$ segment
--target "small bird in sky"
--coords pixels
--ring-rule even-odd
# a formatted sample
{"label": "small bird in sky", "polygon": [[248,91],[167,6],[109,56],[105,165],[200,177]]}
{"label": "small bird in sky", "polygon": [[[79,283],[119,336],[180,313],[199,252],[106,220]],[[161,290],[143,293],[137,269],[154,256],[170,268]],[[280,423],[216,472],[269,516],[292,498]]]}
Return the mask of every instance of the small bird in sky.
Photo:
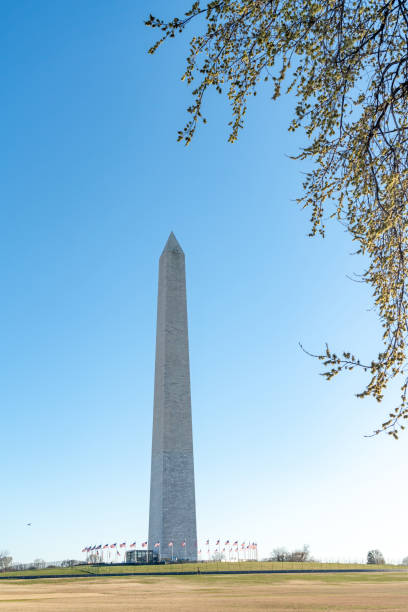
{"label": "small bird in sky", "polygon": [[33,524],[31,523],[27,523],[27,526],[31,526]]}

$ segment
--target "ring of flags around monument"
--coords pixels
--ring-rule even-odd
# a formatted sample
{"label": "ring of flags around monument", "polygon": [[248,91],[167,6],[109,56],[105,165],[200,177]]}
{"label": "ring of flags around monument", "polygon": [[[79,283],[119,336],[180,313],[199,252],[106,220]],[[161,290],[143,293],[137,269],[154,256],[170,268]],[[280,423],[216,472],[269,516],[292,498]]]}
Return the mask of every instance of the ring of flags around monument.
{"label": "ring of flags around monument", "polygon": [[[252,560],[258,560],[258,546],[256,542],[233,540],[222,540],[219,538],[211,546],[210,539],[205,540],[201,546],[197,546],[197,552],[198,560],[206,561],[211,560],[215,557],[227,561]],[[127,546],[126,542],[99,545],[87,546],[82,549],[82,553],[86,553],[88,557],[91,553],[101,560],[103,560],[103,551],[107,550],[110,558],[111,551],[118,556],[122,555],[120,549],[124,549],[124,554],[127,548],[132,550],[138,546],[136,540]],[[161,549],[166,549],[172,553],[177,544],[175,541],[166,542],[164,546],[157,540],[154,545],[154,550],[160,557]],[[185,550],[188,548],[186,540],[182,540],[179,544]],[[148,544],[147,540],[140,543],[141,549],[147,549]]]}

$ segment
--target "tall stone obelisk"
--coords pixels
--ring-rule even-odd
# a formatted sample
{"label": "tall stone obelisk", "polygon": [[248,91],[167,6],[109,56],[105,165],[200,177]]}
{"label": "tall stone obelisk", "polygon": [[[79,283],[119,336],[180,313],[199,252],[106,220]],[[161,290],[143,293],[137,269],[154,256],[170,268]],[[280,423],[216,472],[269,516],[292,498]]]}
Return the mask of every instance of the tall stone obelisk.
{"label": "tall stone obelisk", "polygon": [[149,549],[159,551],[161,558],[197,560],[197,542],[192,429],[187,312],[184,253],[172,232],[160,257],[157,320],[154,402],[149,525]]}

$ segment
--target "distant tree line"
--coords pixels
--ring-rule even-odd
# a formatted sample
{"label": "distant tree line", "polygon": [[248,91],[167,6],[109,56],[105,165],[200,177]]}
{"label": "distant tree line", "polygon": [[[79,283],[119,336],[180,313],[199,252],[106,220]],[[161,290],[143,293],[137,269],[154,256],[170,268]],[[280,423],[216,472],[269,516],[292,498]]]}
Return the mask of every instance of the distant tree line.
{"label": "distant tree line", "polygon": [[309,562],[313,560],[310,555],[309,546],[305,545],[302,549],[296,549],[291,552],[287,551],[286,548],[279,547],[273,550],[270,556],[267,560],[269,561],[290,562]]}
{"label": "distant tree line", "polygon": [[8,551],[2,550],[4,551],[0,551],[0,571],[14,571],[37,570],[60,567],[72,567],[83,564],[82,560],[67,559],[60,561],[48,562],[41,558],[37,558],[33,561],[29,563],[13,563],[13,558]]}
{"label": "distant tree line", "polygon": [[[309,546],[305,546],[301,549],[296,549],[290,552],[286,548],[282,547],[275,548],[270,554],[270,556],[264,559],[264,561],[285,562],[310,562],[315,561],[311,556]],[[381,551],[377,549],[373,549],[367,552],[367,565],[380,565],[385,564],[385,560]],[[408,555],[402,559],[401,565],[408,565]]]}

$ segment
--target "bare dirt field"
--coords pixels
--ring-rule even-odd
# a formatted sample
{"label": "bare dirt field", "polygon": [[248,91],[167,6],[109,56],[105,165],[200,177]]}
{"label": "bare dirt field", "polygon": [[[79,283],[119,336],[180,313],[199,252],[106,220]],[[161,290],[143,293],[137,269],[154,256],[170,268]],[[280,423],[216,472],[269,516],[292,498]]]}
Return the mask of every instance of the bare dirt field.
{"label": "bare dirt field", "polygon": [[376,611],[381,610],[406,612],[408,608],[408,574],[393,573],[385,575],[357,576],[343,575],[320,575],[284,576],[280,575],[242,576],[189,576],[74,579],[61,579],[6,581],[0,583],[0,612],[34,611],[39,612],[57,611],[78,612],[86,611],[99,612],[167,611],[222,612],[232,610],[254,611],[271,610],[276,611],[353,610]]}

